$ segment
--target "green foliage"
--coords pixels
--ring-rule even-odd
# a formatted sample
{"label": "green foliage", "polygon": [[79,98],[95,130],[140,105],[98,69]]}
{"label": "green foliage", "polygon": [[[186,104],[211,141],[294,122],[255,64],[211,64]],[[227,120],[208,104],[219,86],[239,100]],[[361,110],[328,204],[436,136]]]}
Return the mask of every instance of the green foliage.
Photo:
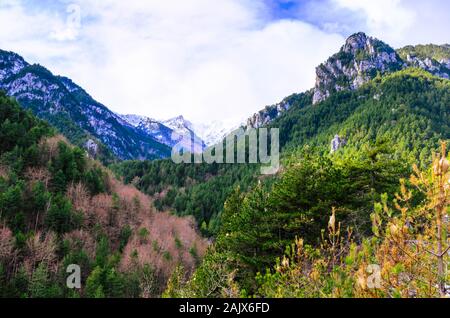
{"label": "green foliage", "polygon": [[[101,165],[89,159],[84,151],[67,143],[47,124],[23,110],[13,101],[0,92],[0,232],[1,236],[0,271],[0,297],[26,298],[83,297],[155,297],[160,295],[162,282],[151,265],[140,266],[134,260],[131,268],[124,271],[120,269],[121,255],[130,238],[135,233],[132,222],[123,223],[119,231],[118,221],[124,208],[121,200],[117,194],[108,193],[109,178],[108,173]],[[66,286],[66,267],[72,263],[81,266],[82,290],[69,290]],[[111,199],[111,207],[105,209],[106,225],[100,224],[98,212],[90,204],[97,194],[107,202]],[[139,200],[136,196],[132,201],[130,210],[137,211],[141,208]]]}
{"label": "green foliage", "polygon": [[121,251],[122,252],[129,240],[132,235],[132,229],[130,228],[131,227],[127,225],[121,229],[120,236],[119,241],[120,239],[119,251]]}
{"label": "green foliage", "polygon": [[150,233],[147,228],[144,227],[142,228],[138,231],[138,235],[140,240],[142,244],[145,244],[147,241],[147,239]]}
{"label": "green foliage", "polygon": [[433,59],[437,61],[440,61],[444,59],[450,59],[450,45],[436,45],[430,44],[428,45],[406,46],[398,51],[401,57],[406,60],[407,55],[415,56],[424,59],[428,58]]}
{"label": "green foliage", "polygon": [[45,223],[49,229],[61,234],[64,233],[69,232],[80,227],[82,222],[82,215],[74,211],[71,203],[65,196],[58,194],[53,199],[49,210],[47,214],[45,219]]}
{"label": "green foliage", "polygon": [[299,235],[309,244],[318,244],[321,236],[321,229],[326,226],[329,211],[335,206],[339,206],[338,214],[344,226],[349,226],[358,229],[356,237],[363,238],[371,233],[370,216],[373,205],[379,198],[378,193],[388,193],[393,198],[399,177],[407,175],[408,171],[403,164],[387,153],[374,146],[364,154],[356,155],[352,154],[351,159],[345,159],[323,156],[307,148],[291,158],[292,164],[288,166],[278,180],[267,190],[260,184],[248,193],[244,194],[237,190],[227,199],[222,216],[222,225],[216,243],[217,251],[229,253],[233,267],[237,268],[236,278],[245,289],[251,288],[254,274],[273,264],[275,257],[283,253],[285,248]]}
{"label": "green foliage", "polygon": [[45,263],[41,263],[33,273],[32,277],[29,284],[29,297],[34,298],[52,298],[61,297],[62,293],[59,287],[55,282],[50,279],[49,275],[48,270]]}

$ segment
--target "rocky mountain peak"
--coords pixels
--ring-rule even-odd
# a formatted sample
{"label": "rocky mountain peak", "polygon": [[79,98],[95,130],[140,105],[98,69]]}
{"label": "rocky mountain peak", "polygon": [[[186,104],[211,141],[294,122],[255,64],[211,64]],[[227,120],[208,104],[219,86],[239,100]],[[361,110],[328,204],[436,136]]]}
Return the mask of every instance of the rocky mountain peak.
{"label": "rocky mountain peak", "polygon": [[18,54],[0,50],[0,90],[5,91],[7,95],[15,98],[21,106],[32,111],[38,117],[47,121],[55,127],[73,143],[86,149],[91,156],[99,155],[105,162],[112,161],[114,157],[120,159],[150,159],[166,157],[170,155],[170,148],[153,137],[142,133],[138,128],[129,125],[105,106],[95,100],[79,86],[68,78],[54,75],[46,68],[38,64],[31,65],[22,58]]}
{"label": "rocky mountain peak", "polygon": [[349,37],[340,51],[331,57],[324,63],[317,67],[316,72],[316,81],[313,98],[313,105],[328,98],[332,93],[345,90],[353,90],[358,88],[373,78],[379,73],[384,74],[382,73],[399,70],[403,67],[403,61],[392,47],[377,39],[360,32]]}
{"label": "rocky mountain peak", "polygon": [[2,50],[0,50],[0,81],[14,75],[18,74],[21,70],[29,65],[21,56],[15,53]]}
{"label": "rocky mountain peak", "polygon": [[343,48],[342,48],[344,52],[350,53],[354,53],[354,54],[360,50],[367,49],[372,46],[371,45],[372,39],[362,32],[353,35],[348,38]]}

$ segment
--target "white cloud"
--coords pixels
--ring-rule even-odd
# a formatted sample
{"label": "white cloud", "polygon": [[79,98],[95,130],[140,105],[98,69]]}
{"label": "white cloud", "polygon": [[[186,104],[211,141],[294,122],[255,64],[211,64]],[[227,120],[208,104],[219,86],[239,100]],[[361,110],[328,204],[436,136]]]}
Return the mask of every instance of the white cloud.
{"label": "white cloud", "polygon": [[306,90],[314,85],[314,68],[341,45],[343,40],[341,36],[325,33],[301,21],[266,21],[266,8],[261,1],[216,0],[142,1],[138,0],[118,1],[107,0],[97,1],[73,1],[81,7],[81,29],[67,27],[68,14],[63,11],[57,14],[50,10],[33,10],[28,13],[18,0],[14,6],[0,9],[0,29],[5,30],[7,25],[11,24],[14,32],[0,32],[1,48],[17,51],[34,62],[39,62],[57,73],[71,77],[101,102],[118,112],[143,114],[158,118],[164,118],[181,114],[195,121],[238,119],[248,116],[269,104],[277,102],[289,94]]}
{"label": "white cloud", "polygon": [[365,23],[362,27],[364,31],[379,38],[395,47],[401,47],[406,45],[415,44],[433,43],[440,44],[448,42],[448,31],[450,28],[450,2],[438,0],[428,0],[426,1],[418,0],[330,0],[334,5],[341,8],[352,10],[355,14],[359,14],[364,19]]}
{"label": "white cloud", "polygon": [[[30,7],[28,0],[0,0],[0,48],[15,51],[23,55],[32,62],[39,62],[54,72],[72,78],[98,100],[117,112],[142,114],[157,118],[166,118],[181,114],[194,121],[238,119],[248,116],[269,104],[276,103],[289,94],[313,87],[316,67],[343,44],[344,36],[333,33],[333,25],[361,31],[359,25],[344,26],[347,20],[337,15],[334,22],[329,14],[339,8],[352,12],[365,22],[364,31],[397,46],[411,43],[437,41],[448,34],[448,10],[435,10],[439,5],[432,0],[419,4],[419,0],[406,1],[394,0],[371,1],[367,0],[328,0],[320,5],[321,10],[328,7],[327,28],[321,30],[310,23],[294,20],[269,20],[270,12],[265,0],[152,0],[102,1],[80,0],[52,2],[52,7]],[[80,28],[77,22],[77,5],[81,11]]]}

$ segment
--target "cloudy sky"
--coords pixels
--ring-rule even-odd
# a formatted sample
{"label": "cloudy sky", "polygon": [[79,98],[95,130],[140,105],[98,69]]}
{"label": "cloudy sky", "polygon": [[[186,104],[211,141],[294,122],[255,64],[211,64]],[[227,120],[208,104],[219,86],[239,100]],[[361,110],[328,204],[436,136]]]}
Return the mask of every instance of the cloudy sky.
{"label": "cloudy sky", "polygon": [[18,52],[30,62],[42,64],[56,74],[70,77],[89,92],[94,98],[118,113],[135,113],[159,119],[169,118],[181,114],[195,122],[222,120],[236,121],[246,117],[267,105],[279,102],[285,95],[310,89],[314,85],[315,67],[340,48],[347,36],[360,30],[375,36],[397,48],[408,44],[431,43],[441,44],[450,42],[450,1],[444,0],[253,0],[126,0],[0,0],[0,49]]}

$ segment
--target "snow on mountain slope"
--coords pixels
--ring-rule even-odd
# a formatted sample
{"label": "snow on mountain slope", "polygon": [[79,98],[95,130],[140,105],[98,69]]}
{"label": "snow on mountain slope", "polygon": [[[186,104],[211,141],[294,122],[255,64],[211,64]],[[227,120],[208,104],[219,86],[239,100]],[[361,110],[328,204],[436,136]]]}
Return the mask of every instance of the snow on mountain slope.
{"label": "snow on mountain slope", "polygon": [[194,132],[192,128],[192,124],[181,116],[165,121],[158,121],[145,116],[133,115],[118,115],[130,125],[136,128],[144,134],[149,136],[162,143],[170,147],[179,146],[186,150],[194,152],[202,152],[206,146],[201,138],[198,137]]}
{"label": "snow on mountain slope", "polygon": [[101,151],[89,154],[105,162],[110,162],[116,159],[156,159],[170,156],[170,148],[138,130],[124,121],[105,106],[93,99],[87,92],[67,78],[55,75],[41,65],[31,65],[16,53],[0,50],[0,89],[5,91],[7,95],[15,98],[21,106],[31,111],[38,117],[47,121],[56,128],[74,144],[89,150],[96,149]]}

